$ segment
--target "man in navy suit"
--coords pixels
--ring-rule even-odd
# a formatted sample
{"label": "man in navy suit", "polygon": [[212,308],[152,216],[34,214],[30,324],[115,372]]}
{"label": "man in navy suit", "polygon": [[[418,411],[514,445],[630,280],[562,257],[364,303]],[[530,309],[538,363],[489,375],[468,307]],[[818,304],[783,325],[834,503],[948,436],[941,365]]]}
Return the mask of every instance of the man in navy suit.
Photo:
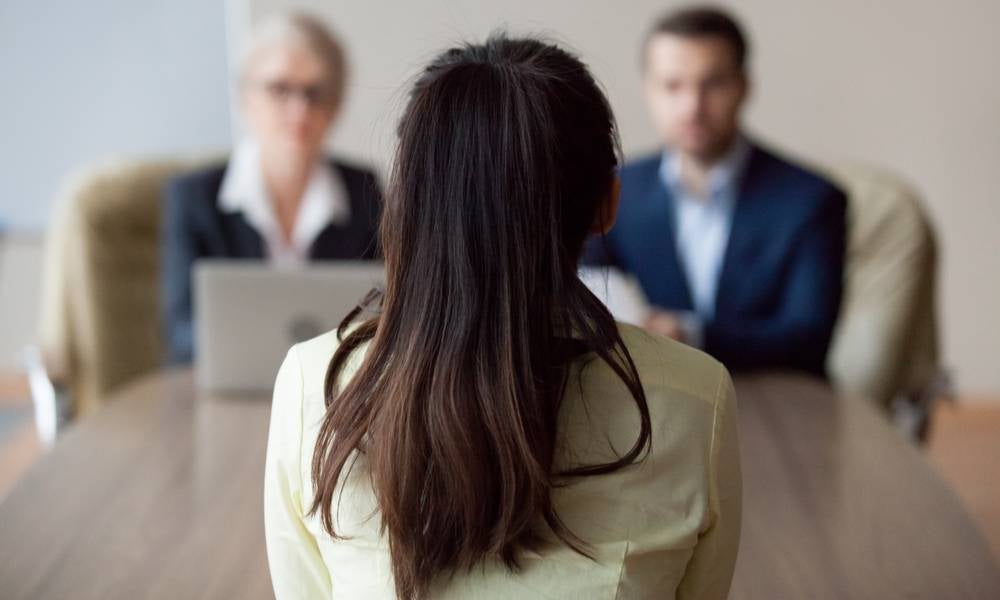
{"label": "man in navy suit", "polygon": [[646,39],[642,61],[645,97],[666,149],[626,164],[621,173],[621,199],[616,226],[603,238],[592,239],[583,262],[613,266],[635,275],[652,307],[646,328],[702,348],[732,369],[788,368],[825,376],[825,357],[840,306],[844,265],[846,201],[842,192],[824,178],[765,149],[741,131],[739,115],[750,88],[745,64],[748,44],[735,20],[717,9],[694,7],[671,13],[657,23]]}

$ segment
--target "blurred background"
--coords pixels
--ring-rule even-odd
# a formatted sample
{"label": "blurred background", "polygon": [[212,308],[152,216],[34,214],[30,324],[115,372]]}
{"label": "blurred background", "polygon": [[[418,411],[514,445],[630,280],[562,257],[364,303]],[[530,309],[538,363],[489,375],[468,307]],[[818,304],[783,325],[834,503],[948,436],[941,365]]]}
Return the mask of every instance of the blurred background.
{"label": "blurred background", "polygon": [[[227,152],[241,135],[234,88],[240,50],[253,24],[267,14],[300,8],[324,18],[343,39],[350,66],[345,107],[329,141],[333,152],[374,165],[384,177],[393,143],[393,130],[407,80],[440,49],[459,40],[479,39],[500,26],[516,33],[540,33],[576,49],[606,88],[618,118],[627,156],[651,150],[659,144],[640,96],[639,50],[642,36],[653,19],[675,3],[660,1],[530,0],[322,1],[296,2],[281,0],[36,2],[7,0],[0,4],[0,70],[5,78],[0,106],[0,360],[0,498],[39,454],[24,368],[24,349],[37,341],[45,235],[58,197],[79,172],[120,159],[221,155]],[[938,242],[937,301],[941,362],[952,383],[955,401],[938,407],[927,452],[932,464],[953,484],[1000,554],[1000,488],[995,463],[1000,456],[1000,264],[998,171],[1000,167],[1000,35],[1000,3],[993,0],[929,0],[839,1],[746,0],[720,3],[742,19],[751,39],[750,70],[754,85],[748,113],[749,131],[819,169],[860,163],[895,174],[922,198]]]}

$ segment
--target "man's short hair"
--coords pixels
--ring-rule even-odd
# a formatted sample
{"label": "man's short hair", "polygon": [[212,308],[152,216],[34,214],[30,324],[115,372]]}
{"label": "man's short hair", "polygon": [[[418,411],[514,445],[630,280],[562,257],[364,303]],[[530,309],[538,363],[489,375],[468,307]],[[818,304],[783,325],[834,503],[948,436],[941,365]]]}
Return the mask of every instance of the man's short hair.
{"label": "man's short hair", "polygon": [[656,35],[667,34],[692,38],[716,37],[722,39],[731,47],[736,66],[743,71],[749,51],[748,41],[736,19],[723,9],[707,5],[694,5],[671,11],[660,17],[646,35],[642,50],[642,64],[645,65],[649,43]]}

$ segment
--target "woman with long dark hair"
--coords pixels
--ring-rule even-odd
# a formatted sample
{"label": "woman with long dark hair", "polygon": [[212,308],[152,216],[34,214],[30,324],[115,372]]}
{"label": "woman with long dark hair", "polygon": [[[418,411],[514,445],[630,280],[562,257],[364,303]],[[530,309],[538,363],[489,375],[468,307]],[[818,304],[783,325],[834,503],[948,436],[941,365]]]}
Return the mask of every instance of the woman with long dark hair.
{"label": "woman with long dark hair", "polygon": [[577,262],[588,234],[601,234],[612,226],[618,197],[618,140],[610,105],[582,62],[563,50],[536,40],[494,36],[485,43],[450,49],[434,60],[417,80],[399,126],[399,141],[380,229],[387,281],[372,317],[357,322],[357,310],[336,331],[293,347],[279,372],[274,395],[266,470],[265,519],[271,575],[278,600],[289,598],[725,598],[732,575],[740,530],[740,474],[732,385],[721,364],[686,346],[618,323],[577,278]]}

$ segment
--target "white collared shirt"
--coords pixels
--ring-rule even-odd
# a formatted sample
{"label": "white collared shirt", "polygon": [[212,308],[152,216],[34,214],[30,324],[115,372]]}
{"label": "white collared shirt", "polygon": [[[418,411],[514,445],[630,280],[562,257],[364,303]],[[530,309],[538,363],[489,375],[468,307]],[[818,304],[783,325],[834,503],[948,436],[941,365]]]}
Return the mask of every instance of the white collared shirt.
{"label": "white collared shirt", "polygon": [[743,172],[750,153],[750,144],[739,135],[726,155],[710,169],[708,176],[708,197],[698,197],[685,187],[681,175],[681,156],[665,150],[660,169],[661,179],[671,193],[674,203],[674,233],[679,258],[685,273],[695,310],[696,320],[690,315],[682,316],[686,322],[684,327],[693,345],[701,346],[702,324],[714,318],[717,291]]}
{"label": "white collared shirt", "polygon": [[703,320],[710,321],[715,313],[715,299],[729,236],[744,167],[751,148],[743,137],[738,137],[730,150],[708,173],[708,198],[698,198],[684,186],[681,176],[681,157],[675,153],[665,152],[660,168],[660,175],[674,200],[674,230],[678,256],[684,269],[695,310]]}
{"label": "white collared shirt", "polygon": [[238,145],[231,157],[220,189],[219,206],[224,212],[241,212],[246,220],[263,238],[268,260],[276,266],[288,266],[304,264],[308,260],[311,247],[322,230],[332,223],[343,224],[350,220],[350,207],[348,193],[339,172],[324,162],[318,162],[313,168],[296,215],[290,243],[285,241],[264,181],[259,147],[255,141],[248,139]]}

